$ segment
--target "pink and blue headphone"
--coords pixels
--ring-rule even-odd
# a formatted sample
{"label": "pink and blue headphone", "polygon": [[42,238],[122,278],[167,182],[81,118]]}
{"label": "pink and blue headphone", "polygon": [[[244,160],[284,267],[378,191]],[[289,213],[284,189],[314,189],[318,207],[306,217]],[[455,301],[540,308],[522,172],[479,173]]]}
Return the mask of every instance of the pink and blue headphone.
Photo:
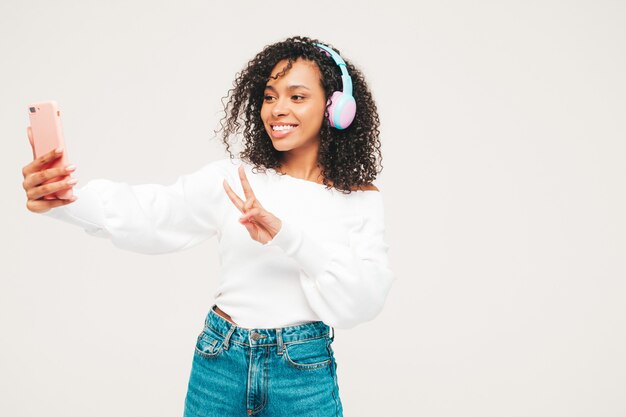
{"label": "pink and blue headphone", "polygon": [[330,105],[328,109],[328,120],[331,126],[337,129],[342,130],[348,127],[354,119],[356,114],[356,103],[352,93],[352,80],[347,70],[346,64],[339,54],[327,46],[322,44],[316,43],[315,45],[327,52],[327,55],[330,55],[341,70],[342,74],[342,91],[334,91],[329,100]]}

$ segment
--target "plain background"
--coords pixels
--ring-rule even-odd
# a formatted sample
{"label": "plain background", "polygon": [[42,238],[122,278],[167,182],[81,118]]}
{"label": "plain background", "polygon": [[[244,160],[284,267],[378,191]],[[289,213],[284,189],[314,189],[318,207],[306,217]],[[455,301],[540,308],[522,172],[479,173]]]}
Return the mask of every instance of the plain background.
{"label": "plain background", "polygon": [[67,150],[81,185],[94,178],[165,184],[225,155],[219,138],[212,138],[222,116],[221,100],[244,64],[266,45],[299,33],[331,43],[364,72],[380,109],[384,172],[375,183],[384,192],[390,260],[398,277],[383,312],[373,321],[336,333],[335,349],[345,416],[626,416],[626,268],[625,256],[626,103],[626,4],[621,1],[439,1],[435,2],[363,1],[272,2],[3,0],[0,5],[0,122],[2,186],[0,312],[0,416],[181,416],[195,342],[220,276],[215,239],[180,253],[152,257],[124,251],[75,227],[25,210],[22,169],[32,158],[26,135],[28,102],[55,99],[62,108]]}

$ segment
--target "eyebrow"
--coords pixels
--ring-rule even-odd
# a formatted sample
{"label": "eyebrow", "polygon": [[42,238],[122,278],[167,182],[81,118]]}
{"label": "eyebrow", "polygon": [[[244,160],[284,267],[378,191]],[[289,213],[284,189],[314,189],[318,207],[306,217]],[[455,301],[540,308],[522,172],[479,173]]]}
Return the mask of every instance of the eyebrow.
{"label": "eyebrow", "polygon": [[[307,90],[311,90],[309,88],[303,85],[291,85],[287,87],[287,90],[293,90],[299,88],[303,88]],[[269,85],[267,85],[266,84],[265,89],[269,89],[275,91],[277,90],[273,87],[274,86]]]}

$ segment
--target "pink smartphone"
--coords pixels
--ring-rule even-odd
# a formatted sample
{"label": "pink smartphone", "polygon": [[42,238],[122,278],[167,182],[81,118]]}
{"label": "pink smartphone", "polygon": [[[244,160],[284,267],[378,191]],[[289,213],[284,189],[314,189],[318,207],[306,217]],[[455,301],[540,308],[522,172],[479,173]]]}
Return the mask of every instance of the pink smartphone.
{"label": "pink smartphone", "polygon": [[[48,152],[59,147],[63,147],[64,151],[61,157],[56,159],[45,168],[65,167],[68,163],[67,151],[64,141],[59,107],[56,101],[45,101],[41,102],[33,103],[28,106],[30,125],[27,129],[28,138],[33,149],[35,159]],[[43,197],[47,200],[62,199],[68,199],[73,196],[72,188],[60,191]],[[44,184],[61,180],[69,174],[47,180]]]}

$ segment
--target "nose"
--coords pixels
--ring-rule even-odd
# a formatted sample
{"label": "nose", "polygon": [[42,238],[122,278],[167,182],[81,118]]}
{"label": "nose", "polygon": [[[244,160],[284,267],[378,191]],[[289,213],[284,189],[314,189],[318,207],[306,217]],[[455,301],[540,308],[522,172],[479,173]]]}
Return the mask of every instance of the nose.
{"label": "nose", "polygon": [[275,102],[272,108],[272,116],[275,118],[289,114],[289,111],[288,100],[284,100],[280,98],[275,101]]}

